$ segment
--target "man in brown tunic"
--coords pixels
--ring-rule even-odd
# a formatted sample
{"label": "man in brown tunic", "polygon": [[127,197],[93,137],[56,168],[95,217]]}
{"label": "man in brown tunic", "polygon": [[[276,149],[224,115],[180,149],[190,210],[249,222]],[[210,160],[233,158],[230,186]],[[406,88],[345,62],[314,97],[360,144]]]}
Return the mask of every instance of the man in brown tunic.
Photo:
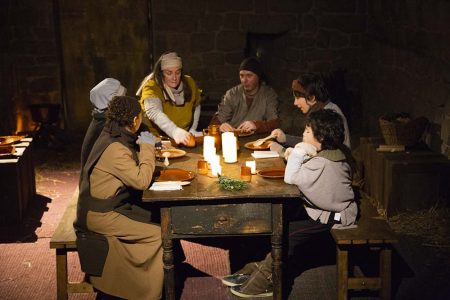
{"label": "man in brown tunic", "polygon": [[263,82],[263,71],[260,63],[255,57],[251,57],[244,60],[241,64],[239,70],[240,84],[226,91],[222,101],[219,105],[217,113],[213,119],[212,124],[220,124],[220,129],[222,132],[231,131],[253,132],[260,133],[270,132],[279,126],[278,113],[278,97],[275,91]]}

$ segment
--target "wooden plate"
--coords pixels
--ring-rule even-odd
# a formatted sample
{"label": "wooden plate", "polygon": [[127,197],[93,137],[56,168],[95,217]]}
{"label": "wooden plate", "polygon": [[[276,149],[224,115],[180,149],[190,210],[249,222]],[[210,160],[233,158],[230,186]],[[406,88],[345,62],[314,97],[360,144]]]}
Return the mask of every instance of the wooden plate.
{"label": "wooden plate", "polygon": [[13,155],[15,152],[15,147],[12,145],[0,145],[0,156],[4,156]]}
{"label": "wooden plate", "polygon": [[9,145],[21,140],[27,136],[0,136],[0,145]]}
{"label": "wooden plate", "polygon": [[263,143],[263,144],[259,146],[255,146],[253,143],[257,141],[251,141],[253,142],[249,142],[244,145],[245,147],[246,148],[252,150],[268,150],[270,147],[270,143],[271,145],[272,141],[267,141]]}
{"label": "wooden plate", "polygon": [[241,131],[237,131],[238,135],[238,137],[245,137],[253,135],[255,133],[254,131],[246,132]]}
{"label": "wooden plate", "polygon": [[157,182],[166,181],[188,181],[192,180],[195,176],[194,172],[186,171],[187,170],[172,168],[174,169],[169,169],[163,170],[160,172],[160,176],[156,179]]}
{"label": "wooden plate", "polygon": [[170,156],[167,158],[176,158],[181,157],[186,155],[186,151],[179,149],[171,148],[169,149],[162,149],[161,151],[161,155],[158,154],[160,153],[156,153],[156,157],[160,158],[164,158],[164,156],[162,154],[166,152],[170,153]]}
{"label": "wooden plate", "polygon": [[271,169],[267,169],[259,170],[258,173],[259,175],[265,178],[284,178],[285,169],[283,168],[269,168]]}

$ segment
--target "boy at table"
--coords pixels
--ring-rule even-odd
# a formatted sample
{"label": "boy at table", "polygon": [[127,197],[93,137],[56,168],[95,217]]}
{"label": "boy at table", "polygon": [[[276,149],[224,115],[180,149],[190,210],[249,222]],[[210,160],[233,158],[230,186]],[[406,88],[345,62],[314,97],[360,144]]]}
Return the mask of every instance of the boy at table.
{"label": "boy at table", "polygon": [[[305,248],[307,242],[311,241],[321,233],[327,232],[332,228],[347,228],[354,226],[358,210],[352,187],[352,171],[344,153],[339,149],[343,146],[344,138],[344,126],[342,117],[333,110],[323,109],[311,113],[308,117],[303,135],[303,141],[292,148],[287,149],[288,154],[284,181],[289,184],[296,184],[303,196],[299,201],[289,206],[288,253],[287,261],[288,271],[296,262],[296,253]],[[273,289],[272,280],[272,258],[270,252],[262,262],[247,264],[244,268],[233,274],[223,278],[223,283],[232,287],[230,292],[241,297],[271,297]]]}

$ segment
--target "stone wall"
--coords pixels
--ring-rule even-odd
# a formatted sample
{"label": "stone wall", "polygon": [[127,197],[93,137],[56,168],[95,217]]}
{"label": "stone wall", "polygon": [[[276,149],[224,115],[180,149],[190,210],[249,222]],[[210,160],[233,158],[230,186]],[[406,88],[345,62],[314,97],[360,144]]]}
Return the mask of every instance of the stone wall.
{"label": "stone wall", "polygon": [[[183,58],[186,71],[194,77],[205,94],[204,122],[208,120],[226,90],[238,82],[238,65],[246,55],[259,55],[263,62],[269,82],[279,92],[284,130],[297,134],[302,128],[302,114],[291,105],[293,101],[289,88],[291,80],[303,72],[330,72],[341,84],[335,87],[335,101],[343,108],[351,123],[355,125],[360,121],[353,120],[354,110],[360,107],[357,96],[361,80],[359,58],[367,26],[367,0],[349,0],[337,3],[331,0],[282,0],[246,1],[206,0],[142,1],[120,0],[111,5],[107,0],[74,2],[66,0],[33,2],[35,1],[2,1],[2,9],[7,25],[2,33],[8,39],[8,45],[2,49],[1,58],[5,63],[0,72],[8,87],[1,97],[1,103],[15,102],[21,118],[27,118],[26,105],[35,102],[62,103],[66,127],[83,131],[89,122],[90,106],[87,100],[89,91],[99,80],[109,76],[123,81],[132,95],[143,77],[150,71],[152,62],[164,51],[178,51]],[[20,130],[19,126],[9,125],[2,130],[9,128]],[[15,118],[10,118],[12,124]]]}
{"label": "stone wall", "polygon": [[91,119],[91,105],[89,99],[89,91],[99,82],[105,78],[110,77],[118,79],[127,90],[128,95],[133,96],[139,84],[150,69],[151,48],[152,40],[149,28],[149,0],[106,0],[84,1],[58,0],[59,4],[58,10],[60,23],[62,60],[64,64],[64,73],[65,101],[67,109],[67,121],[69,129],[84,131]]}
{"label": "stone wall", "polygon": [[425,116],[432,123],[426,138],[428,144],[437,152],[441,152],[450,158],[450,16],[450,3],[444,0],[427,2],[419,1],[402,1],[401,5],[396,1],[389,1],[369,1],[369,30],[367,38],[365,61],[365,76],[363,92],[363,119],[368,120],[364,125],[363,131],[371,135],[379,134],[378,117],[385,113],[396,112],[407,112],[413,117]]}
{"label": "stone wall", "polygon": [[52,1],[0,1],[0,17],[2,25],[0,29],[0,59],[1,63],[0,74],[1,87],[0,92],[0,134],[11,134],[17,131],[26,130],[33,127],[28,105],[41,102],[54,103],[60,103],[60,71],[58,62]]}
{"label": "stone wall", "polygon": [[279,93],[283,129],[297,135],[302,127],[303,116],[293,105],[293,100],[289,89],[292,79],[304,72],[322,72],[328,76],[334,102],[341,106],[349,121],[355,147],[358,143],[358,137],[379,135],[378,117],[384,113],[405,111],[414,116],[425,116],[433,123],[426,142],[435,150],[449,155],[450,131],[449,84],[450,80],[449,51],[450,5],[446,0],[425,1],[351,0],[255,0],[251,1],[231,0],[138,0],[117,0],[113,5],[107,0],[90,1],[44,0],[38,2],[29,0],[15,1],[0,1],[0,15],[2,22],[0,29],[0,83],[0,134],[10,134],[16,131],[30,130],[34,127],[27,108],[29,104],[44,102],[62,104],[61,125],[83,132],[90,119],[89,90],[99,81],[106,77],[116,77],[127,86],[129,95],[133,95],[141,80],[151,69],[151,65],[164,51],[177,51],[183,58],[186,71],[195,78],[205,95],[202,126],[208,121],[226,89],[238,83],[238,65],[247,54],[261,56],[269,82]]}
{"label": "stone wall", "polygon": [[0,50],[0,77],[2,84],[0,91],[0,135],[10,134],[20,131],[31,132],[36,124],[32,120],[27,106],[38,103],[53,103],[62,105],[59,127],[70,130],[84,132],[91,118],[91,105],[89,101],[89,92],[91,88],[106,77],[118,78],[129,90],[128,94],[133,95],[141,80],[150,71],[151,46],[148,12],[149,1],[116,0],[112,6],[109,0],[88,1],[50,0],[34,1],[30,0],[18,1],[10,1],[0,1],[0,15],[3,23],[0,30],[1,39]]}
{"label": "stone wall", "polygon": [[288,0],[242,1],[238,0],[194,1],[176,0],[172,1],[154,0],[152,8],[155,59],[164,51],[176,51],[183,57],[185,69],[196,79],[206,95],[205,110],[215,111],[217,104],[226,90],[239,82],[238,73],[239,64],[246,55],[257,55],[261,58],[270,84],[278,91],[281,102],[282,127],[289,132],[297,134],[301,131],[303,115],[293,106],[293,100],[290,89],[291,81],[303,72],[319,72],[330,73],[344,85],[334,88],[335,95],[334,99],[344,110],[352,124],[357,125],[360,121],[352,118],[353,110],[360,107],[357,96],[360,85],[360,55],[363,38],[366,32],[367,4],[366,0],[342,1],[311,0],[307,1]]}

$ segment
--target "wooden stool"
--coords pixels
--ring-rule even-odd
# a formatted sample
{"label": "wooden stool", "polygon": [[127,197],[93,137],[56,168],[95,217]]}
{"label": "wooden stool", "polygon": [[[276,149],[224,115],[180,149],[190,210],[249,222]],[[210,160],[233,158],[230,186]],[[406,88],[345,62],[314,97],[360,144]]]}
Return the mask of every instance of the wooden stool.
{"label": "wooden stool", "polygon": [[[367,199],[364,199],[361,204],[361,217],[358,223],[358,227],[350,229],[332,229],[331,233],[336,243],[337,277],[337,291],[339,300],[348,299],[348,290],[364,290],[362,289],[377,290],[380,292],[380,299],[390,299],[391,295],[391,268],[392,244],[398,242],[395,234],[384,219],[379,216],[375,208],[371,205]],[[353,276],[349,277],[349,271],[352,265],[349,265],[349,256],[351,256],[353,251],[357,251],[366,250],[374,251],[378,257],[379,267],[378,277]]]}
{"label": "wooden stool", "polygon": [[67,252],[77,252],[76,235],[73,227],[73,223],[76,217],[76,213],[78,194],[78,187],[74,193],[63,216],[54,233],[49,244],[51,249],[56,249],[56,270],[57,292],[57,299],[68,299],[68,294],[73,293],[86,293],[95,292],[91,284],[85,281],[77,282],[69,282],[67,264]]}

